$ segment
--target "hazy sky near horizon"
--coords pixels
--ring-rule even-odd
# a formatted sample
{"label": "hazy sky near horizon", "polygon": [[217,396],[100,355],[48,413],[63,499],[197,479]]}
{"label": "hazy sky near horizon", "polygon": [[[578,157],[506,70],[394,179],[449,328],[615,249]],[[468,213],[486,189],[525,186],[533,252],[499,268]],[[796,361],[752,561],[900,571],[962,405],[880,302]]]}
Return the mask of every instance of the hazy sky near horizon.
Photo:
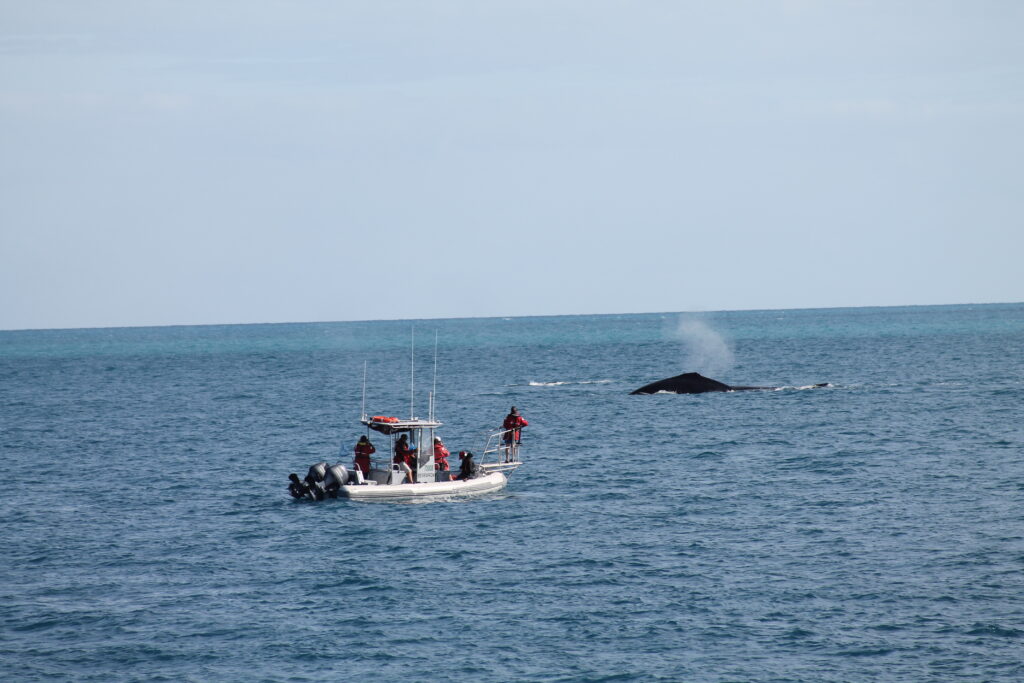
{"label": "hazy sky near horizon", "polygon": [[1024,301],[1024,9],[1020,2],[776,2],[428,1],[0,1],[0,329],[960,303]]}

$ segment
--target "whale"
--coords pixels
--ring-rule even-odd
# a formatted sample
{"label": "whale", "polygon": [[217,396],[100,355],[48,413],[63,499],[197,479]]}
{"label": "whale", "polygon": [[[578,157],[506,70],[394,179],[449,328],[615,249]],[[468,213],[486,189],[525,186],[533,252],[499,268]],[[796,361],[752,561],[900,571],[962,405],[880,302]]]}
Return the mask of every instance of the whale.
{"label": "whale", "polygon": [[[715,392],[765,390],[774,390],[780,387],[762,386],[732,386],[703,376],[695,372],[689,372],[650,383],[631,392],[631,395],[655,394],[659,392],[681,394],[693,394]],[[813,385],[817,387],[826,387],[827,383]]]}

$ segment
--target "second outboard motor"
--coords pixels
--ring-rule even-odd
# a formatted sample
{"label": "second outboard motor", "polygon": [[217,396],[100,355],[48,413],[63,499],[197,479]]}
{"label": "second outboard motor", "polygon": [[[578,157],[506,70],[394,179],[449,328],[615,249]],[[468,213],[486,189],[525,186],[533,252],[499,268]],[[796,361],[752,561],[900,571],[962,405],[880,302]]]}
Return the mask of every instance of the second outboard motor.
{"label": "second outboard motor", "polygon": [[340,463],[327,468],[324,478],[324,485],[327,495],[332,498],[336,498],[340,487],[348,482],[348,473],[345,467]]}

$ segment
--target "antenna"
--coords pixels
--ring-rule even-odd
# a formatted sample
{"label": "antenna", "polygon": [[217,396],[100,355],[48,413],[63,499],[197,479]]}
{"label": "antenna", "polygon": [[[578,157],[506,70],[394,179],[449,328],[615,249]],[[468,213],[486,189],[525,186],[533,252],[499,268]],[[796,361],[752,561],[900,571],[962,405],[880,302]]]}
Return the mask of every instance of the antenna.
{"label": "antenna", "polygon": [[413,325],[411,332],[411,348],[410,365],[411,375],[410,398],[410,420],[414,419],[414,380],[415,376],[414,367],[415,332],[415,327]]}
{"label": "antenna", "polygon": [[434,402],[436,398],[437,369],[438,347],[438,331],[435,329],[434,367],[433,374],[433,389],[431,393],[430,408],[430,420],[433,421],[434,417]]}
{"label": "antenna", "polygon": [[367,363],[368,362],[364,360],[364,369],[363,378],[362,393],[362,397],[361,420],[366,418],[365,402],[366,394]]}

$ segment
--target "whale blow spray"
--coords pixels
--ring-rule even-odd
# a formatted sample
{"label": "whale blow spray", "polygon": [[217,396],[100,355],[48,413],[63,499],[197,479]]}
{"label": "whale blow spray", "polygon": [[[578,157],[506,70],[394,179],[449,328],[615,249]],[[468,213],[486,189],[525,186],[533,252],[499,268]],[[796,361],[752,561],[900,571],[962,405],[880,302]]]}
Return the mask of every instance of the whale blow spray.
{"label": "whale blow spray", "polygon": [[674,336],[684,343],[684,366],[687,371],[694,371],[716,376],[725,373],[733,367],[734,363],[733,353],[725,339],[702,320],[692,316],[680,316]]}

